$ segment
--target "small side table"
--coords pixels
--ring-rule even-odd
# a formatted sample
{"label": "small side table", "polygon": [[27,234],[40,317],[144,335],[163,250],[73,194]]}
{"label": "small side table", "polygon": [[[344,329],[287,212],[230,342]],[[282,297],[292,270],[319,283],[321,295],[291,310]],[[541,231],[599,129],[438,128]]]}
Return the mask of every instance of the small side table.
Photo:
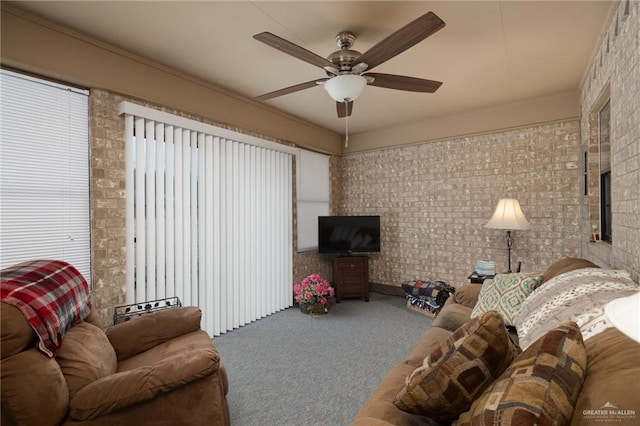
{"label": "small side table", "polygon": [[484,275],[482,276],[478,275],[476,271],[473,271],[468,277],[470,283],[475,284],[483,284],[486,279],[491,279],[495,277],[495,275]]}
{"label": "small side table", "polygon": [[339,256],[333,258],[333,272],[334,284],[336,291],[335,295],[336,303],[339,303],[343,297],[363,297],[366,302],[369,302],[368,256]]}

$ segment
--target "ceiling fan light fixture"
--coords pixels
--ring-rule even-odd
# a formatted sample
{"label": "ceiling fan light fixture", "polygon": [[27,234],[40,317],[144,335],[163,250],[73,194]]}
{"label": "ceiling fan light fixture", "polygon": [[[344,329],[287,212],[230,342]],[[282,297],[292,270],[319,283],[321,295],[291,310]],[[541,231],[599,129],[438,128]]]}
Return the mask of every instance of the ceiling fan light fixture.
{"label": "ceiling fan light fixture", "polygon": [[329,79],[329,80],[324,83],[324,87],[333,100],[339,102],[352,101],[359,97],[367,83],[367,81],[362,75],[346,74],[342,74]]}

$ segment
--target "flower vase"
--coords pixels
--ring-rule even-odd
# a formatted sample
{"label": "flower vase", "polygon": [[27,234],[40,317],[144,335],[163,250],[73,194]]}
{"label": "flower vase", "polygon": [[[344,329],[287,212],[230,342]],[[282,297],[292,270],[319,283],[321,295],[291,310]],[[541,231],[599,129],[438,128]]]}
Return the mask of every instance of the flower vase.
{"label": "flower vase", "polygon": [[324,305],[320,303],[300,303],[299,305],[301,312],[305,313],[306,314],[312,314],[319,315],[324,314],[328,312],[328,305]]}

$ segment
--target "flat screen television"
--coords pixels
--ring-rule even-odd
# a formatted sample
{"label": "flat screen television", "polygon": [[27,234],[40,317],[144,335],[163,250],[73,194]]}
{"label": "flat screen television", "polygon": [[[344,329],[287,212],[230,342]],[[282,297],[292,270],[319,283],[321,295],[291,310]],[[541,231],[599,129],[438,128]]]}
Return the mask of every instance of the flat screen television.
{"label": "flat screen television", "polygon": [[375,252],[380,252],[380,216],[318,216],[318,248],[320,253],[333,253],[342,254]]}

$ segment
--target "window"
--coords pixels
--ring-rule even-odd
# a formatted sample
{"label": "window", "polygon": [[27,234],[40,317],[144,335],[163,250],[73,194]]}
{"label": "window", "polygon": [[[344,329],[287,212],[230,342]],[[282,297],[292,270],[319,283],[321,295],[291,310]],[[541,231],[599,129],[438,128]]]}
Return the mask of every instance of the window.
{"label": "window", "polygon": [[612,242],[612,213],[611,174],[611,154],[610,131],[610,101],[608,100],[600,110],[598,116],[599,131],[600,173],[600,217],[601,239],[608,242]]}
{"label": "window", "polygon": [[0,176],[0,268],[32,259],[54,259],[67,261],[78,269],[89,283],[91,278],[90,251],[88,92],[11,72],[2,69],[1,76]]}
{"label": "window", "polygon": [[608,242],[612,242],[611,231],[611,222],[612,218],[611,201],[611,171],[601,174],[600,178],[601,198],[601,225],[602,229],[601,234],[601,239]]}
{"label": "window", "polygon": [[587,151],[585,151],[583,157],[583,195],[587,196],[589,194],[588,177],[588,155]]}
{"label": "window", "polygon": [[318,248],[318,216],[328,216],[330,212],[329,156],[301,149],[299,155],[299,170],[297,170],[298,181],[297,190],[297,251],[303,251]]}

